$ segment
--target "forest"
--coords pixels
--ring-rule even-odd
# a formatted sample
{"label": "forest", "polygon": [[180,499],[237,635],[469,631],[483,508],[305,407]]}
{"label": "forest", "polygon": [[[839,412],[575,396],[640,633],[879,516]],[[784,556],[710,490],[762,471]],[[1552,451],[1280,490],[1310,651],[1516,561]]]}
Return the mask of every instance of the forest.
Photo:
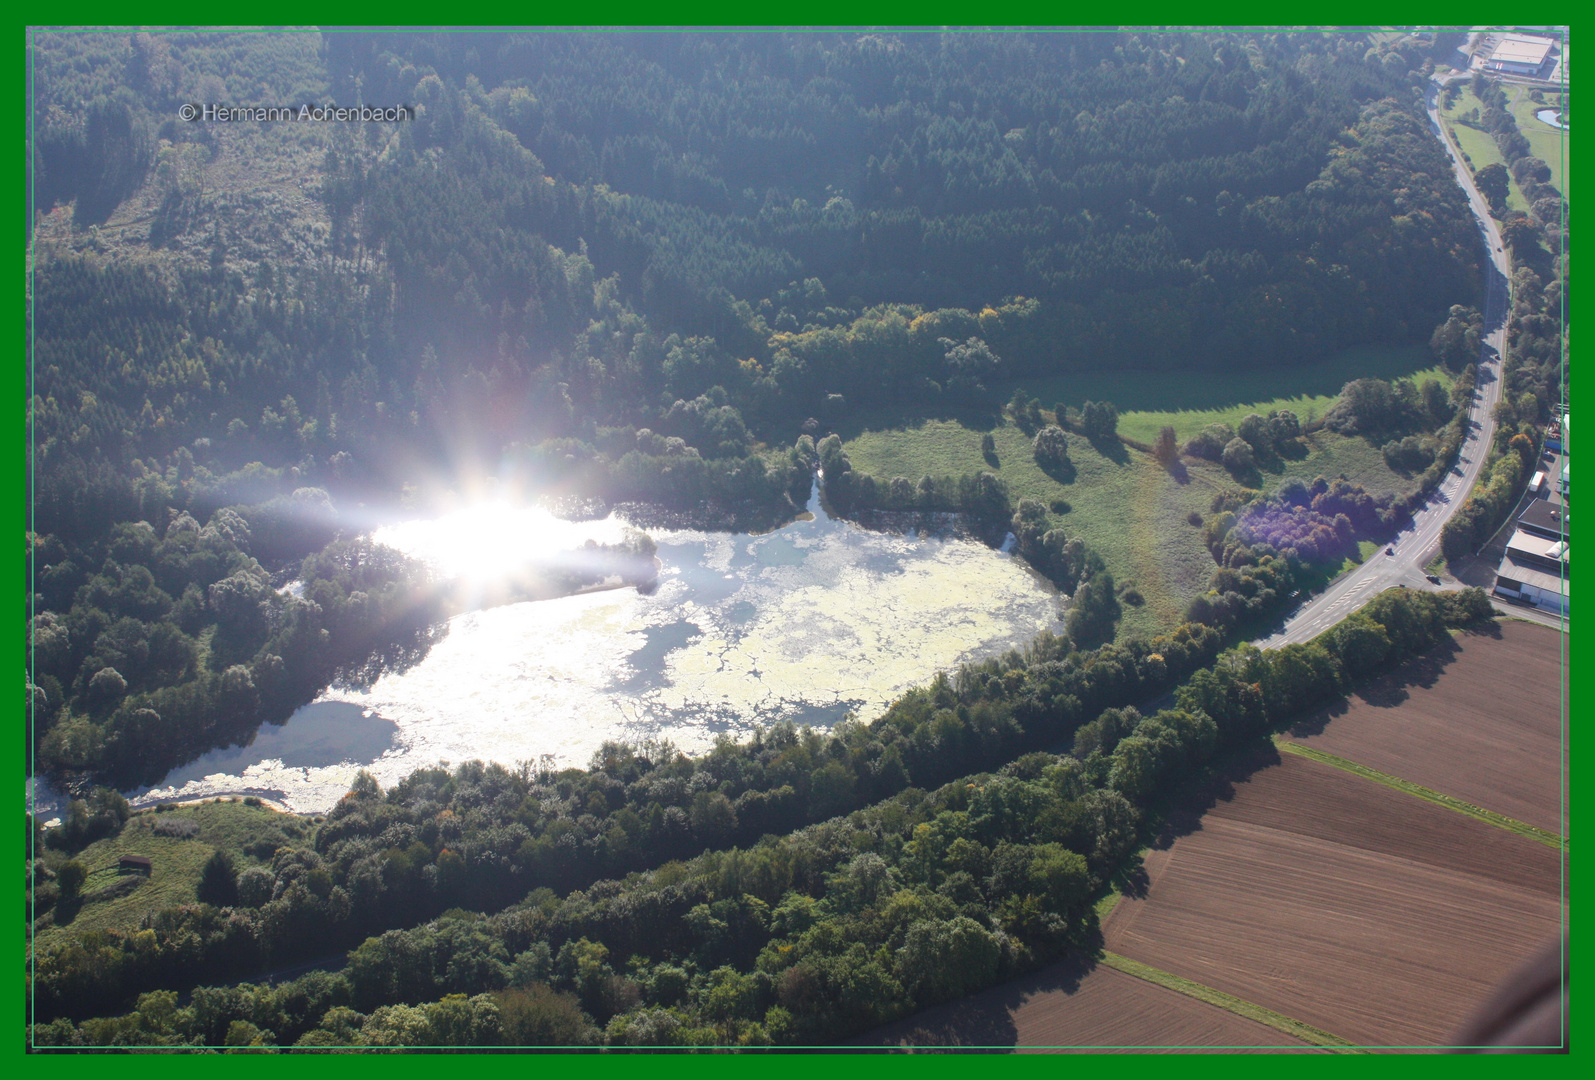
{"label": "forest", "polygon": [[[1392,589],[1312,642],[1265,653],[1246,645],[1215,656],[1216,634],[1193,625],[1166,639],[1064,654],[1046,639],[914,689],[877,721],[831,732],[779,728],[692,760],[663,745],[606,745],[586,770],[516,772],[478,762],[416,771],[386,793],[366,774],[311,833],[234,874],[235,853],[219,850],[207,865],[198,903],[150,913],[138,931],[83,934],[41,955],[32,978],[36,1047],[750,1046],[834,1044],[863,1030],[1094,946],[1092,902],[1134,867],[1139,846],[1173,794],[1225,754],[1253,745],[1281,724],[1492,612],[1478,589],[1451,594]],[[110,791],[75,807],[71,845],[126,826],[126,806]],[[330,949],[349,950],[347,965],[271,986],[229,980]],[[64,850],[41,859],[33,879],[59,905],[83,870]],[[1132,703],[1177,683],[1174,707],[1143,716]],[[1043,751],[1062,739],[1073,754]]]}
{"label": "forest", "polygon": [[[823,733],[782,725],[693,759],[666,744],[607,746],[585,770],[468,764],[420,770],[385,792],[369,777],[291,843],[216,853],[197,902],[153,911],[137,930],[69,934],[31,958],[37,1046],[786,1045],[835,1040],[1092,946],[1092,903],[1114,884],[1171,790],[1291,715],[1489,611],[1481,595],[1384,597],[1308,647],[1221,651],[1368,537],[1383,535],[1445,475],[1460,445],[1483,300],[1478,234],[1422,106],[1434,61],[1454,43],[1320,33],[820,34],[328,34],[47,34],[35,36],[30,149],[28,671],[31,761],[72,798],[59,829],[29,819],[29,915],[35,929],[76,910],[83,848],[127,827],[125,790],[285,717],[334,682],[354,687],[418,661],[445,631],[450,602],[426,568],[365,538],[371,515],[483,473],[588,507],[645,504],[702,527],[772,528],[800,513],[817,475],[838,515],[957,513],[1000,536],[1074,600],[1065,633],[935,678],[875,717]],[[1221,462],[1238,480],[1200,522],[1214,570],[1178,628],[1146,640],[1116,633],[1122,589],[1052,507],[1013,498],[993,474],[878,478],[853,470],[834,429],[863,415],[1012,418],[1045,468],[1066,471],[1071,438],[1119,444],[1113,405],[1003,401],[995,387],[1025,376],[1111,371],[1303,369],[1350,345],[1418,343],[1462,376],[1452,393],[1361,379],[1318,424],[1371,438],[1417,485],[1405,502],[1330,477],[1265,494],[1243,482],[1253,461],[1292,454],[1303,423],[1285,411],[1142,448],[1173,469],[1182,453]],[[1537,214],[1505,223],[1516,264],[1502,430],[1487,479],[1447,531],[1448,553],[1477,546],[1504,514],[1559,390],[1567,241],[1545,167],[1515,145],[1498,104],[1487,116]],[[178,103],[412,105],[413,123],[233,131],[175,119]],[[275,985],[236,982],[334,952],[349,965]],[[651,557],[646,536],[617,556]]]}
{"label": "forest", "polygon": [[[1453,303],[1477,299],[1478,247],[1442,150],[1424,129],[1418,92],[1425,55],[1373,50],[1357,35],[469,35],[324,35],[314,59],[328,93],[416,104],[416,123],[325,133],[310,212],[327,222],[313,253],[277,221],[282,208],[205,186],[223,150],[203,125],[177,126],[158,106],[204,89],[214,38],[136,35],[92,58],[122,72],[120,93],[82,73],[90,43],[46,38],[34,198],[39,222],[74,196],[75,240],[36,225],[34,426],[40,477],[39,532],[93,531],[129,514],[138,462],[163,475],[186,452],[219,476],[258,460],[333,490],[359,478],[398,486],[383,470],[400,443],[462,454],[461,439],[491,459],[511,442],[587,436],[600,424],[659,430],[662,414],[719,386],[755,437],[788,445],[804,420],[867,406],[957,407],[980,365],[938,343],[978,338],[1003,375],[1039,370],[1300,365],[1351,343],[1425,340]],[[91,191],[146,198],[154,220],[141,241],[112,241],[98,228]],[[287,94],[307,77],[273,54],[244,54]],[[62,109],[76,92],[104,102],[79,121]]]}
{"label": "forest", "polygon": [[[338,671],[423,651],[435,618],[411,568],[385,554],[302,603],[265,588],[353,537],[347,509],[396,499],[447,461],[514,474],[527,491],[669,506],[707,520],[779,525],[804,505],[825,429],[861,410],[1001,413],[989,384],[1040,371],[1301,365],[1349,343],[1424,340],[1478,290],[1478,247],[1442,150],[1423,128],[1420,88],[1431,52],[1335,34],[775,35],[331,35],[309,38],[179,34],[41,36],[33,188],[33,514],[29,539],[30,633],[46,646],[28,687],[42,767],[55,775],[130,780],[292,710]],[[245,87],[415,105],[415,123],[250,133],[261,153],[294,153],[310,194],[295,211],[280,191],[220,185],[236,135],[171,119],[176,102],[235,98]],[[835,468],[826,488],[837,507],[957,511],[1003,525],[1017,509],[989,476],[924,478],[906,493]],[[1114,633],[1111,577],[1084,591],[1075,629],[1087,644]],[[1068,592],[1101,572],[1081,550],[1040,559],[1044,527],[1026,553]],[[1410,436],[1401,460],[1433,463],[1441,446]],[[111,233],[118,204],[148,211]],[[1233,622],[1234,603],[1192,615]],[[1216,589],[1258,605],[1256,588]]]}

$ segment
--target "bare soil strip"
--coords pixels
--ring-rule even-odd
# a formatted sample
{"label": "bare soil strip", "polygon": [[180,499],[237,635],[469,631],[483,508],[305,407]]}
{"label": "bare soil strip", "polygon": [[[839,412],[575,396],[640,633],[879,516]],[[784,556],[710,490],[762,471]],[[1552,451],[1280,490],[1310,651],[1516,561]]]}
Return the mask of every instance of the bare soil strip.
{"label": "bare soil strip", "polygon": [[1088,969],[1073,960],[987,990],[966,999],[929,1009],[861,1037],[854,1046],[904,1046],[1002,1050],[1101,1051],[1233,1049],[1322,1051],[1304,1039],[1158,983],[1127,974],[1104,963]]}
{"label": "bare soil strip", "polygon": [[1557,835],[1567,836],[1564,772],[1565,637],[1554,629],[1522,621],[1500,620],[1485,633],[1466,633],[1355,693],[1350,700],[1309,715],[1291,728],[1291,740]]}
{"label": "bare soil strip", "polygon": [[1336,1048],[1351,1048],[1353,1044],[1336,1036],[1238,998],[1110,952],[1105,952],[1101,962],[1112,968],[1212,1004],[1294,1036],[1314,1045]]}
{"label": "bare soil strip", "polygon": [[1560,851],[1568,844],[1565,839],[1539,828],[1469,804],[1457,799],[1322,751],[1281,739],[1276,742],[1281,751],[1298,755],[1351,773],[1450,809],[1544,844]]}
{"label": "bare soil strip", "polygon": [[1563,930],[1562,857],[1545,846],[1329,766],[1288,754],[1277,764],[1241,777],[1206,813],[1174,822],[1172,835],[1146,857],[1145,893],[1123,899],[1103,926],[1106,949],[1369,1047],[1438,1047],[1516,965]]}

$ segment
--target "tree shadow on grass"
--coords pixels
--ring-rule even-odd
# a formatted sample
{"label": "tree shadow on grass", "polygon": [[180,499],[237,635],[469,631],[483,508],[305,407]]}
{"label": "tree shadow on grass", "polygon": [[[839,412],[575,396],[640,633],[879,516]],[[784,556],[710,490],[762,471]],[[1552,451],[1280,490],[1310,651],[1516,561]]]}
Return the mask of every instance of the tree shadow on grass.
{"label": "tree shadow on grass", "polygon": [[1116,437],[1106,438],[1088,437],[1088,442],[1097,453],[1118,465],[1124,466],[1130,464],[1130,457],[1128,449],[1124,443]]}
{"label": "tree shadow on grass", "polygon": [[1137,899],[1144,898],[1148,893],[1150,886],[1150,877],[1145,867],[1144,856],[1137,854],[1127,861],[1112,878],[1112,885],[1122,895]]}
{"label": "tree shadow on grass", "polygon": [[[1283,475],[1286,466],[1285,459],[1271,452],[1266,454],[1258,454],[1255,459],[1252,474],[1256,475],[1260,483],[1263,472],[1277,477]],[[1260,486],[1258,485],[1248,484],[1248,486]]]}
{"label": "tree shadow on grass", "polygon": [[1066,485],[1074,483],[1077,475],[1077,470],[1073,462],[1067,458],[1059,460],[1043,462],[1038,458],[1036,464],[1049,477],[1060,484]]}
{"label": "tree shadow on grass", "polygon": [[85,903],[85,897],[80,894],[72,897],[59,899],[50,910],[54,926],[65,927],[71,925],[81,911]]}
{"label": "tree shadow on grass", "polygon": [[1282,459],[1293,461],[1303,460],[1310,454],[1310,449],[1303,439],[1298,438],[1282,440],[1274,449],[1277,456]]}
{"label": "tree shadow on grass", "polygon": [[1167,466],[1166,470],[1178,485],[1183,486],[1189,484],[1191,479],[1189,471],[1183,461],[1176,459]]}

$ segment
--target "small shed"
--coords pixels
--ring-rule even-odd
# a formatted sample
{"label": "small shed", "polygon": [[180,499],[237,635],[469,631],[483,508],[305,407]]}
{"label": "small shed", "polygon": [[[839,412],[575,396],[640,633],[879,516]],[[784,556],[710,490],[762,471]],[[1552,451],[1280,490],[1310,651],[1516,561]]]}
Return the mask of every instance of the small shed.
{"label": "small shed", "polygon": [[147,857],[138,855],[125,855],[120,857],[118,865],[119,872],[138,872],[147,875],[151,874],[152,870],[151,860]]}

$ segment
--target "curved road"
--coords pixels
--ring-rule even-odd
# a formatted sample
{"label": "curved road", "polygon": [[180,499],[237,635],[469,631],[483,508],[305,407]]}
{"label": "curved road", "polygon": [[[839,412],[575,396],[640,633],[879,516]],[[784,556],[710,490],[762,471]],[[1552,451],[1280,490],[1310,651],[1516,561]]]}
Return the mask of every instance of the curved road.
{"label": "curved road", "polygon": [[1477,369],[1478,381],[1469,419],[1469,429],[1453,470],[1393,542],[1395,556],[1377,553],[1361,566],[1337,579],[1322,593],[1290,614],[1279,632],[1255,642],[1264,650],[1310,640],[1387,588],[1402,584],[1420,587],[1427,585],[1423,569],[1437,552],[1441,529],[1478,478],[1495,432],[1493,413],[1501,392],[1501,358],[1505,345],[1510,267],[1497,226],[1454,142],[1442,123],[1438,108],[1438,95],[1445,82],[1467,76],[1457,72],[1429,87],[1427,104],[1431,126],[1451,156],[1456,179],[1465,193],[1488,252],[1484,333]]}

